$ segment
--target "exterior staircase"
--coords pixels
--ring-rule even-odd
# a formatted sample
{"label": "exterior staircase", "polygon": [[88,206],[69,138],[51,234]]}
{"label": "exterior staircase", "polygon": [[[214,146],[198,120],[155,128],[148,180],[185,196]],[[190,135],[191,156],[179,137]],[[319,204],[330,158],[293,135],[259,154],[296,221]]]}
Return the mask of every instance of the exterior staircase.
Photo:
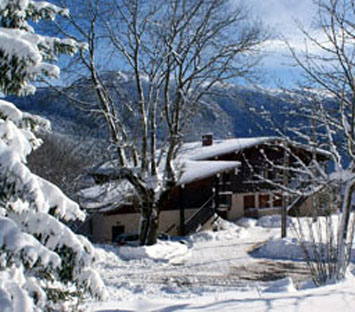
{"label": "exterior staircase", "polygon": [[184,229],[184,233],[185,235],[196,232],[201,227],[204,225],[216,215],[223,217],[225,213],[229,210],[231,206],[232,192],[225,191],[219,193],[218,197],[214,194],[199,208],[197,212],[193,215],[185,222]]}
{"label": "exterior staircase", "polygon": [[213,217],[216,212],[215,207],[214,209],[213,204],[215,197],[215,195],[213,195],[199,208],[197,212],[193,215],[185,222],[184,229],[185,235],[195,232],[209,220]]}

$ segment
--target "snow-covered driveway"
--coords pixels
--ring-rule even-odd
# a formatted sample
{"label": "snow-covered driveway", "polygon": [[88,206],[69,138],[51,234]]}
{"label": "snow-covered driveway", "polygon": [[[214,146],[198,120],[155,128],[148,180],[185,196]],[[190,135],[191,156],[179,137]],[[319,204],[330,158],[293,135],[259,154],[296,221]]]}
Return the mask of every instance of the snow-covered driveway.
{"label": "snow-covered driveway", "polygon": [[[98,246],[98,269],[107,286],[109,295],[108,300],[103,303],[92,302],[85,307],[85,311],[101,312],[138,311],[174,312],[179,311],[240,311],[265,312],[296,311],[309,312],[317,310],[324,312],[340,309],[344,312],[351,312],[355,303],[355,279],[351,276],[342,284],[297,291],[294,286],[309,276],[303,262],[285,261],[251,257],[248,252],[272,237],[278,238],[280,234],[279,228],[263,227],[245,223],[243,227],[226,222],[218,232],[201,232],[190,237],[187,245],[174,242],[164,242],[148,247],[128,247]],[[282,256],[284,252],[282,245],[278,250],[272,250]]]}
{"label": "snow-covered driveway", "polygon": [[122,299],[133,294],[137,296],[152,295],[159,293],[159,296],[169,297],[173,294],[180,297],[188,297],[195,294],[208,291],[227,291],[233,289],[256,287],[263,282],[284,277],[290,269],[299,273],[305,273],[286,262],[279,262],[253,258],[247,253],[256,246],[275,236],[279,236],[279,228],[265,228],[257,226],[246,228],[232,224],[224,224],[224,230],[216,232],[203,232],[196,234],[189,238],[190,248],[183,244],[164,242],[152,247],[115,247],[103,246],[100,253],[101,259],[99,270],[108,288],[111,296]]}

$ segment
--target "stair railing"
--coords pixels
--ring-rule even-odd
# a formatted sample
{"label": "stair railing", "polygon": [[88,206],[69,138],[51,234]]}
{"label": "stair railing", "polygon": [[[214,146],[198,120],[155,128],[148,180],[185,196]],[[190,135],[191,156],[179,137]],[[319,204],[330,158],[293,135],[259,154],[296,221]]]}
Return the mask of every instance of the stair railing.
{"label": "stair railing", "polygon": [[215,211],[212,207],[212,202],[215,197],[215,193],[188,219],[185,223],[185,229],[186,233],[192,232],[198,228],[198,226],[202,225],[213,215]]}

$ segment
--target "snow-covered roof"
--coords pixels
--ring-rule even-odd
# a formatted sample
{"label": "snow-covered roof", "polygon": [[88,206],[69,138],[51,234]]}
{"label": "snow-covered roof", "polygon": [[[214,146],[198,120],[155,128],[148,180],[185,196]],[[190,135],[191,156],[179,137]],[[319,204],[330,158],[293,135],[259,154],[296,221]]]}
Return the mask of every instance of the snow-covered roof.
{"label": "snow-covered roof", "polygon": [[236,152],[255,146],[277,140],[277,137],[260,137],[256,138],[244,138],[220,140],[215,140],[211,146],[202,146],[202,141],[187,143],[183,144],[176,161],[182,169],[183,173],[179,180],[178,185],[186,184],[209,177],[221,172],[232,170],[240,166],[240,162],[236,161],[226,161],[208,160],[223,155]]}
{"label": "snow-covered roof", "polygon": [[[83,189],[77,193],[81,199],[80,202],[81,207],[85,209],[100,209],[101,212],[107,212],[117,208],[118,206],[129,205],[131,204],[129,200],[130,197],[133,193],[133,187],[126,181],[122,181],[111,184],[107,183],[100,185],[95,185],[91,187]],[[239,168],[240,162],[236,161],[197,161],[183,160],[178,163],[178,167],[182,173],[178,181],[177,185],[183,185],[209,177],[213,176],[219,173]]]}
{"label": "snow-covered roof", "polygon": [[[246,138],[219,140],[215,140],[211,146],[202,146],[202,141],[185,143],[182,147],[175,162],[175,168],[183,173],[179,177],[177,185],[187,184],[207,178],[223,172],[237,169],[241,163],[237,161],[226,161],[208,160],[223,155],[240,151],[244,149],[277,140],[277,137],[260,137],[256,138]],[[78,195],[82,198],[81,203],[82,207],[86,209],[100,209],[100,211],[108,211],[117,208],[117,206],[127,203],[127,193],[132,194],[132,188],[128,182],[121,181],[119,186],[116,184],[109,187],[107,182],[103,185],[97,185],[80,191]],[[116,166],[115,162],[110,161],[100,166],[100,169],[106,169]]]}
{"label": "snow-covered roof", "polygon": [[126,181],[121,181],[114,183],[107,183],[86,188],[79,191],[78,194],[80,198],[80,204],[82,208],[87,209],[104,209],[109,210],[114,208],[120,205],[130,204],[128,200],[129,196],[133,194],[133,187]]}
{"label": "snow-covered roof", "polygon": [[185,160],[183,164],[183,169],[182,167],[183,172],[178,182],[178,185],[186,184],[206,178],[217,174],[223,172],[227,171],[232,170],[240,166],[240,162],[236,161],[203,161]]}
{"label": "snow-covered roof", "polygon": [[240,151],[248,148],[280,139],[281,138],[275,137],[257,137],[255,138],[239,138],[220,140],[214,140],[213,144],[209,146],[202,146],[202,144],[199,140],[198,142],[185,143],[182,147],[179,153],[179,158],[183,158],[191,160],[203,160],[212,159],[216,157],[231,153]]}
{"label": "snow-covered roof", "polygon": [[319,155],[321,155],[327,158],[331,157],[331,153],[325,150],[320,148],[316,148],[303,144],[297,142],[287,141],[280,137],[272,136],[267,137],[241,138],[226,139],[224,140],[214,140],[212,145],[208,146],[203,146],[201,141],[187,143],[183,144],[182,148],[180,149],[178,158],[183,159],[194,160],[198,161],[212,159],[228,154],[232,153],[236,153],[243,150],[256,146],[269,143],[272,144],[276,144],[282,142],[286,142],[294,147],[299,148],[311,152],[315,151]]}

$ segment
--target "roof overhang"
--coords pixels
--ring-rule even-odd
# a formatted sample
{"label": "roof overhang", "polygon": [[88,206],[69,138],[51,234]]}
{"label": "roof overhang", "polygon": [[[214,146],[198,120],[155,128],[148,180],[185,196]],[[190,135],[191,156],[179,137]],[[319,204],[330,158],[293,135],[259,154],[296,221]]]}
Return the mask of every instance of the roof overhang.
{"label": "roof overhang", "polygon": [[197,181],[202,180],[209,177],[214,176],[217,174],[230,171],[235,170],[240,167],[241,163],[238,161],[203,161],[185,160],[182,165],[181,169],[182,173],[178,181],[177,185],[182,185],[191,183]]}
{"label": "roof overhang", "polygon": [[195,142],[185,143],[182,147],[179,153],[179,158],[198,161],[207,160],[212,160],[217,157],[232,153],[238,152],[256,146],[263,144],[274,142],[280,142],[280,137],[272,137],[243,138],[232,139],[218,140],[214,141],[212,145],[206,146],[202,146],[200,142]]}

